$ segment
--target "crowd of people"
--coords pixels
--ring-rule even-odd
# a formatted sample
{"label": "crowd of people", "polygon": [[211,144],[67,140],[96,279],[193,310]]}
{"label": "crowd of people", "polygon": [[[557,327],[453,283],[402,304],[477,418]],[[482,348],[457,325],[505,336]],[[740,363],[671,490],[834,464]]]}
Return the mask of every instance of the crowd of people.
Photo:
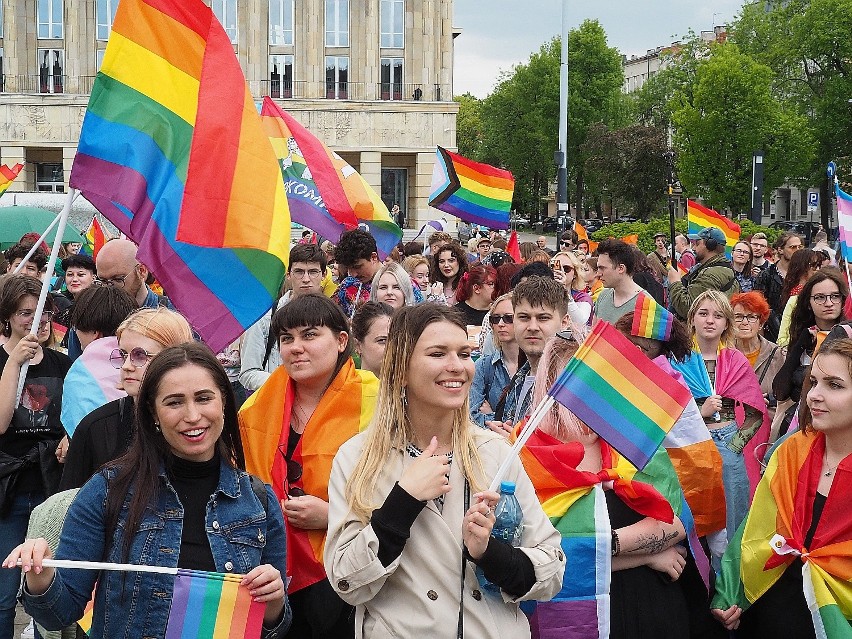
{"label": "crowd of people", "polygon": [[[0,639],[12,639],[17,602],[34,618],[36,637],[73,637],[94,591],[91,637],[165,637],[173,584],[167,574],[52,568],[48,559],[127,563],[240,575],[253,600],[265,604],[262,637],[323,638],[416,636],[581,638],[840,637],[852,632],[847,551],[852,534],[844,498],[852,486],[852,307],[845,265],[818,234],[813,249],[788,232],[771,244],[762,232],[739,240],[728,254],[725,234],[711,227],[693,235],[657,236],[650,255],[616,238],[595,246],[568,230],[551,249],[545,236],[521,245],[516,261],[498,233],[481,234],[463,245],[442,231],[399,246],[383,260],[371,235],[360,229],[345,232],[336,244],[305,239],[291,248],[285,281],[274,306],[234,343],[214,354],[177,310],[126,238],[108,241],[93,259],[66,245],[55,273],[46,273],[47,246],[30,255],[31,236],[6,251],[0,286]],[[566,407],[554,403],[519,457],[509,446],[591,330],[600,320],[613,325],[646,357],[690,390],[690,403],[647,466],[637,469]],[[498,471],[512,484],[524,521],[512,544],[493,535],[501,494],[489,489]],[[31,330],[43,280],[52,288],[36,331]],[[27,363],[22,396],[17,385]]]}

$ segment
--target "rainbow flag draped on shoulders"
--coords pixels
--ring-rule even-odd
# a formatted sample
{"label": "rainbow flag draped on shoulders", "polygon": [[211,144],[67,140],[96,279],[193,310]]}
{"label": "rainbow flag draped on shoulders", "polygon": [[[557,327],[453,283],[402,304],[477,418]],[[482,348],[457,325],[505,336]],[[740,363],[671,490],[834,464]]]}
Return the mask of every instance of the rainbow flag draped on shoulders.
{"label": "rainbow flag draped on shoulders", "polygon": [[101,69],[94,82],[69,183],[139,247],[138,259],[152,270],[175,304],[215,353],[233,341],[272,306],[283,279],[289,247],[290,218],[279,167],[228,37],[211,10],[200,0],[122,0],[118,7]]}
{"label": "rainbow flag draped on shoulders", "polygon": [[693,396],[685,386],[664,372],[609,323],[599,320],[547,394],[571,411],[601,437],[640,469],[648,463]]}
{"label": "rainbow flag draped on shoulders", "polygon": [[713,603],[714,608],[725,609],[735,604],[746,610],[775,584],[781,576],[799,558],[803,563],[803,588],[818,639],[845,639],[852,636],[852,520],[849,516],[849,504],[852,497],[852,457],[845,458],[838,466],[810,547],[805,546],[806,536],[812,525],[813,505],[821,475],[825,449],[825,436],[821,433],[798,432],[785,441],[774,453],[755,494],[749,514],[725,553]]}
{"label": "rainbow flag draped on shoulders", "polygon": [[480,225],[493,229],[508,229],[511,205],[514,191],[514,179],[511,172],[486,164],[475,162],[438,146],[433,174],[429,205],[471,223]]}
{"label": "rainbow flag draped on shoulders", "polygon": [[402,239],[402,231],[391,217],[387,207],[376,192],[358,172],[267,96],[264,100],[261,113],[264,130],[270,139],[281,167],[292,219],[336,243],[343,232],[362,225],[376,240],[380,258],[384,259]]}
{"label": "rainbow flag draped on shoulders", "polygon": [[610,632],[611,527],[604,491],[610,487],[624,503],[639,514],[669,523],[678,515],[687,531],[690,549],[706,582],[709,574],[709,565],[696,536],[691,515],[673,468],[664,451],[658,451],[643,471],[639,471],[603,441],[599,439],[603,469],[597,473],[576,470],[585,452],[580,443],[565,443],[536,430],[520,453],[521,460],[546,514],[562,536],[561,546],[570,563],[570,569],[566,571],[561,591],[549,602],[524,602],[521,607],[529,617],[533,639],[606,639]]}
{"label": "rainbow flag draped on shoulders", "polygon": [[[248,399],[239,412],[239,419],[247,470],[272,486],[279,500],[290,494],[309,494],[328,501],[328,486],[333,458],[342,444],[368,426],[372,418],[378,392],[378,380],[371,372],[356,369],[351,358],[333,380],[308,422],[291,458],[286,459],[291,416],[294,400],[294,389],[283,366],[276,369],[265,383]],[[323,560],[323,552],[326,530],[305,530],[287,525],[287,559],[289,583],[288,592],[294,592],[325,579],[326,575]],[[296,464],[302,470],[297,478],[291,474],[288,482],[288,465]]]}
{"label": "rainbow flag draped on shoulders", "polygon": [[11,184],[20,173],[24,166],[23,164],[19,163],[11,167],[7,165],[0,165],[0,197],[7,191]]}
{"label": "rainbow flag draped on shoulders", "polygon": [[726,241],[726,255],[728,259],[731,259],[732,250],[736,243],[739,239],[741,230],[740,226],[728,218],[711,209],[691,200],[687,200],[688,234],[696,234],[705,228],[714,227],[719,229],[725,235]]}

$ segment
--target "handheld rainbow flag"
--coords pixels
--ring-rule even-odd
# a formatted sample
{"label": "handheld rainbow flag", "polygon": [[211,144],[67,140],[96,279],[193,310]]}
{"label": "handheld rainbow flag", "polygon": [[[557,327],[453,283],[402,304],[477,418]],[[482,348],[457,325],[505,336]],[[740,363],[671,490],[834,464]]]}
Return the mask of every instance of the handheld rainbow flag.
{"label": "handheld rainbow flag", "polygon": [[19,163],[11,167],[4,165],[0,165],[0,197],[4,194],[14,180],[20,173],[24,166],[23,164]]}
{"label": "handheld rainbow flag", "polygon": [[375,237],[381,258],[385,258],[402,239],[402,230],[392,219],[386,205],[367,181],[337,154],[326,146],[270,98],[265,96],[261,113],[264,130],[269,137],[280,165],[291,213],[293,220],[315,231],[336,244],[342,232],[362,225]]}
{"label": "handheld rainbow flag", "polygon": [[651,296],[641,292],[637,297],[634,309],[634,315],[631,333],[633,335],[661,341],[666,341],[670,338],[675,317],[665,308],[656,302]]}
{"label": "handheld rainbow flag", "polygon": [[471,223],[480,225],[493,229],[508,229],[511,204],[514,190],[514,179],[511,172],[485,164],[475,162],[438,146],[433,174],[429,205]]}
{"label": "handheld rainbow flag", "polygon": [[739,239],[741,230],[740,226],[726,217],[711,209],[691,200],[687,200],[688,234],[690,235],[699,233],[702,229],[713,227],[717,228],[725,235],[726,241],[726,256],[730,259],[733,248]]}
{"label": "handheld rainbow flag", "polygon": [[842,255],[847,264],[852,260],[852,197],[843,191],[835,181],[835,186],[837,197],[838,219],[839,239],[840,239]]}
{"label": "handheld rainbow flag", "polygon": [[201,0],[122,0],[118,7],[101,69],[95,80],[69,182],[139,247],[138,259],[154,272],[175,304],[215,353],[231,343],[269,309],[281,288],[289,246],[290,220],[281,172],[227,35],[211,11]]}
{"label": "handheld rainbow flag", "polygon": [[86,244],[81,249],[81,251],[95,258],[100,250],[109,238],[99,221],[95,215],[84,236],[86,240]]}
{"label": "handheld rainbow flag", "polygon": [[262,628],[265,604],[254,602],[247,588],[240,586],[241,575],[188,570],[180,569],[176,575],[172,602],[167,625],[165,639],[259,639]]}
{"label": "handheld rainbow flag", "polygon": [[600,436],[639,469],[644,468],[682,413],[692,396],[686,387],[664,372],[609,323],[599,320],[547,394],[570,410]]}

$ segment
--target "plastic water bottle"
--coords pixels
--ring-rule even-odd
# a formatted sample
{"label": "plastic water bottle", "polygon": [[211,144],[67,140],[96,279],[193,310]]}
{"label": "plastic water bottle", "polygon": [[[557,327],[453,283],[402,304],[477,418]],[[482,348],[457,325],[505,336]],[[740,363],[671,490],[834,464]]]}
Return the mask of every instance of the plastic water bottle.
{"label": "plastic water bottle", "polygon": [[[523,513],[515,494],[515,482],[502,481],[500,487],[500,498],[494,510],[496,520],[492,530],[491,537],[516,547],[520,545],[523,525]],[[499,594],[499,587],[487,580],[482,569],[477,566],[476,573],[481,589],[492,594]]]}

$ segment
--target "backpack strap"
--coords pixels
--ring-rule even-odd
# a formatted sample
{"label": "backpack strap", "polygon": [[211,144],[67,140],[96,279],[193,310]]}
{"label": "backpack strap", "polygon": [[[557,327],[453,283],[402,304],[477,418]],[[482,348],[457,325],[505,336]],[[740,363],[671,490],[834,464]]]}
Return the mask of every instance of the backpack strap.
{"label": "backpack strap", "polygon": [[257,477],[253,474],[249,474],[250,481],[252,490],[257,497],[264,509],[264,511],[268,513],[268,495],[265,484]]}

